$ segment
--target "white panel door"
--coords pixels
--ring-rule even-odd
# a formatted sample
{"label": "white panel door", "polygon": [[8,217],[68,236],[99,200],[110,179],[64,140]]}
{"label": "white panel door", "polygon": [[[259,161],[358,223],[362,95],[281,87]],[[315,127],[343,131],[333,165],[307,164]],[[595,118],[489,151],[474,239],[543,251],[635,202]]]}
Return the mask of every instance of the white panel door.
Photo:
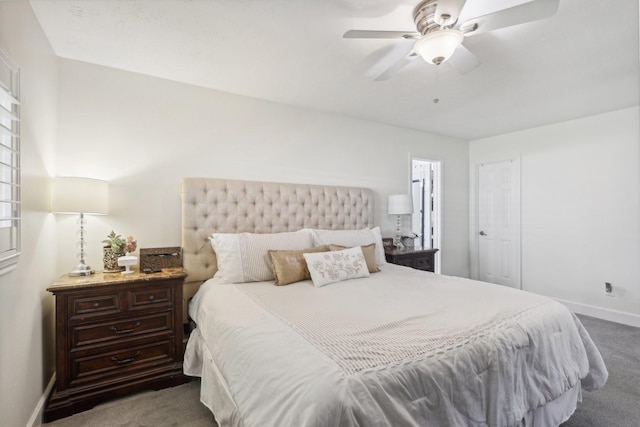
{"label": "white panel door", "polygon": [[512,161],[493,163],[479,165],[478,182],[478,270],[479,280],[508,286],[520,289],[520,231],[519,162]]}

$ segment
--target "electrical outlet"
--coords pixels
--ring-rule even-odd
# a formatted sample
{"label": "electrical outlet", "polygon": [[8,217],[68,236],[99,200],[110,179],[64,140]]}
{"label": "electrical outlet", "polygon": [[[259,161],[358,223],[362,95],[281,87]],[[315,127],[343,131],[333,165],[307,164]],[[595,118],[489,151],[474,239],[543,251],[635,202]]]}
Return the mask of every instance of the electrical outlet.
{"label": "electrical outlet", "polygon": [[612,297],[616,295],[613,292],[613,287],[611,283],[609,282],[605,282],[605,294]]}

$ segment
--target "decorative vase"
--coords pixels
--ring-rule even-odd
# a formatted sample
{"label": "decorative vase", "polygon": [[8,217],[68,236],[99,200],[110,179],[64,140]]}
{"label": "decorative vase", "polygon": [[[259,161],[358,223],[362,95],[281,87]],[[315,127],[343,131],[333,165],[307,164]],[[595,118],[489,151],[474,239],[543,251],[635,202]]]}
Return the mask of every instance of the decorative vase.
{"label": "decorative vase", "polygon": [[115,273],[124,270],[124,267],[118,266],[118,257],[125,255],[121,253],[115,253],[111,247],[103,247],[103,264],[105,273]]}

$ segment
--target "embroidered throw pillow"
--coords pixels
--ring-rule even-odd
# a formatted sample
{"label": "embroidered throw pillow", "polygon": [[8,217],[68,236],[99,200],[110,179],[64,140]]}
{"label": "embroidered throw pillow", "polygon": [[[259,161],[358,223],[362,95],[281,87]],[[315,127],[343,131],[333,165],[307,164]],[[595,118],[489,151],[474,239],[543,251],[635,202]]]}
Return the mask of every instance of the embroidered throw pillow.
{"label": "embroidered throw pillow", "polygon": [[355,278],[368,277],[370,274],[360,245],[346,250],[315,253],[304,253],[303,256],[305,258],[314,286],[319,287],[324,286],[328,284]]}
{"label": "embroidered throw pillow", "polygon": [[[365,246],[360,246],[362,250],[368,269],[370,273],[379,272],[380,270],[377,264],[376,257],[376,244],[373,243]],[[347,249],[347,247],[339,245],[329,245],[329,250],[333,251],[337,251]]]}

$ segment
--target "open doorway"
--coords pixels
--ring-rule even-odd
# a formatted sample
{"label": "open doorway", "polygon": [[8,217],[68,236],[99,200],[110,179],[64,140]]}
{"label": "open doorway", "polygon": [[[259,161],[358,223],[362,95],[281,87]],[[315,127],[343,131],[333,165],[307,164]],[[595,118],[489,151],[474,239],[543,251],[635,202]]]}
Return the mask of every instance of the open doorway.
{"label": "open doorway", "polygon": [[[416,240],[416,244],[424,248],[434,248],[441,249],[441,162],[437,160],[432,160],[412,157],[411,162],[412,194],[414,205],[414,210],[411,223],[413,232],[419,236]],[[438,251],[435,260],[435,272],[440,273],[440,265],[441,251]]]}

